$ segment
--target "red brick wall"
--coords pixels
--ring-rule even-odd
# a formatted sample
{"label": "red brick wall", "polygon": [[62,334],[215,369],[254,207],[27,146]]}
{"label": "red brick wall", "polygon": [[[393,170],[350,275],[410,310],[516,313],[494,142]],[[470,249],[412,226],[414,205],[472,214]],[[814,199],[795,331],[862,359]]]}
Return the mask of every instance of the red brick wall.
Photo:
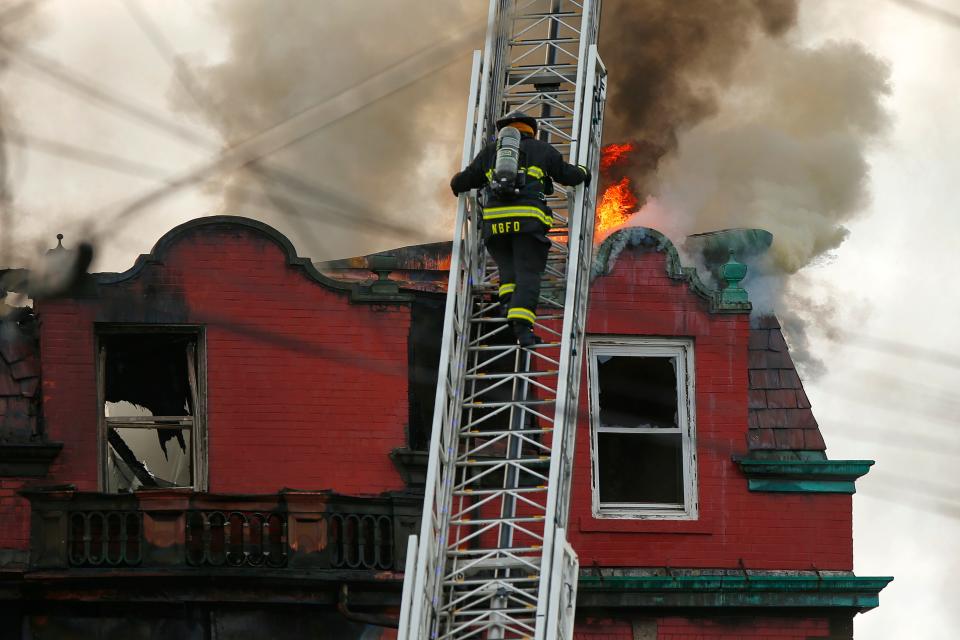
{"label": "red brick wall", "polygon": [[29,502],[17,495],[17,491],[21,489],[25,484],[23,480],[11,478],[0,478],[0,549],[10,549],[25,550],[29,548]]}
{"label": "red brick wall", "polygon": [[697,522],[594,519],[592,515],[589,413],[586,372],[583,377],[569,537],[580,555],[581,566],[737,567],[741,558],[746,567],[760,569],[819,569],[844,570],[852,569],[852,521],[850,496],[752,493],[730,456],[746,454],[749,318],[745,315],[709,314],[707,306],[684,282],[668,278],[665,267],[666,253],[628,248],[618,259],[610,275],[596,279],[591,292],[588,332],[592,335],[625,335],[685,337],[693,339],[696,374],[696,411],[700,518]]}
{"label": "red brick wall", "polygon": [[575,624],[574,635],[574,640],[633,640],[633,631],[631,622],[623,620],[607,619],[594,619],[588,618]]}
{"label": "red brick wall", "polygon": [[693,620],[679,617],[658,619],[658,640],[807,640],[811,638],[828,638],[830,633],[828,620],[821,618],[747,618],[736,620]]}
{"label": "red brick wall", "polygon": [[[711,619],[696,619],[681,617],[666,617],[653,620],[647,618],[638,624],[637,630],[643,639],[654,637],[658,640],[808,640],[812,638],[828,638],[830,634],[829,620],[821,618],[764,617],[730,617]],[[634,640],[634,625],[628,620],[588,618],[577,622],[574,635],[575,640]]]}
{"label": "red brick wall", "polygon": [[214,492],[273,492],[283,488],[330,489],[347,493],[375,493],[404,486],[386,453],[404,444],[407,415],[407,343],[410,310],[405,306],[351,305],[347,292],[330,289],[308,277],[301,268],[289,265],[284,250],[264,233],[248,228],[223,224],[197,227],[176,238],[159,259],[120,283],[101,287],[100,299],[47,302],[38,305],[42,326],[43,394],[50,439],[66,444],[52,471],[52,482],[73,482],[82,490],[97,490],[96,401],[94,322],[167,323],[202,324],[206,329],[209,460],[209,489]]}

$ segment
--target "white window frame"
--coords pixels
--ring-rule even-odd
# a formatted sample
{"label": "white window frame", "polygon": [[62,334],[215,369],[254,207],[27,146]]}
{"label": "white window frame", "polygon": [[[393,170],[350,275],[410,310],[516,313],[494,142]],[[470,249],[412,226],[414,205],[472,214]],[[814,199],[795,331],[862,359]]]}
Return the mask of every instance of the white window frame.
{"label": "white window frame", "polygon": [[[697,471],[694,346],[692,340],[667,338],[625,337],[592,337],[587,339],[588,373],[588,385],[590,402],[591,466],[592,512],[595,519],[698,520],[699,510]],[[599,489],[599,459],[598,436],[599,432],[616,433],[653,434],[680,433],[683,474],[684,502],[682,506],[651,503],[601,503]],[[597,356],[673,357],[676,363],[678,428],[674,429],[601,427],[599,420],[599,395]]]}

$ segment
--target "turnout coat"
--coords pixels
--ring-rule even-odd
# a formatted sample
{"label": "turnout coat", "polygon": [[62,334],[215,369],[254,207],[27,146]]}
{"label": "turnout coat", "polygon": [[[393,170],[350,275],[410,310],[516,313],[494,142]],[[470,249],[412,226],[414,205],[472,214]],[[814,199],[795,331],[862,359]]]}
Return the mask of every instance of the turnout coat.
{"label": "turnout coat", "polygon": [[[525,182],[520,192],[511,198],[498,199],[489,188],[484,190],[482,203],[483,229],[484,238],[502,234],[523,233],[544,234],[553,223],[552,212],[546,201],[546,196],[553,192],[552,181],[568,186],[575,186],[585,181],[589,175],[586,168],[567,164],[559,151],[549,144],[524,133],[520,143],[520,163],[519,172],[525,175]],[[486,145],[467,167],[452,177],[451,188],[458,195],[471,189],[485,187],[492,178],[496,152],[496,142]]]}

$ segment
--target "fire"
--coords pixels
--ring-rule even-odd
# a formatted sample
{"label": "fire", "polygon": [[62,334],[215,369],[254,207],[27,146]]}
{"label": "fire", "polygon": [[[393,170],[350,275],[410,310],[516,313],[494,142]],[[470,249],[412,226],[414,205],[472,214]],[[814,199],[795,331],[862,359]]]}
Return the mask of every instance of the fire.
{"label": "fire", "polygon": [[624,224],[635,210],[639,199],[634,195],[629,178],[625,177],[618,182],[606,188],[596,210],[596,230],[598,234],[604,234]]}
{"label": "fire", "polygon": [[635,144],[630,142],[620,144],[614,143],[605,146],[601,150],[600,169],[607,170],[611,167],[625,160],[628,155],[635,150]]}

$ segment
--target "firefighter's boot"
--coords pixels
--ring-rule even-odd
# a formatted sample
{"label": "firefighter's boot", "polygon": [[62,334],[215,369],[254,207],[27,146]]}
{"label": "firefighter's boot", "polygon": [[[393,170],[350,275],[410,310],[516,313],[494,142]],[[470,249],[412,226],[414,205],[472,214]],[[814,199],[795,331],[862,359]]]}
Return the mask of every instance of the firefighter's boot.
{"label": "firefighter's boot", "polygon": [[524,348],[533,346],[542,342],[542,339],[534,334],[530,325],[524,322],[518,321],[513,321],[513,331],[519,345]]}

